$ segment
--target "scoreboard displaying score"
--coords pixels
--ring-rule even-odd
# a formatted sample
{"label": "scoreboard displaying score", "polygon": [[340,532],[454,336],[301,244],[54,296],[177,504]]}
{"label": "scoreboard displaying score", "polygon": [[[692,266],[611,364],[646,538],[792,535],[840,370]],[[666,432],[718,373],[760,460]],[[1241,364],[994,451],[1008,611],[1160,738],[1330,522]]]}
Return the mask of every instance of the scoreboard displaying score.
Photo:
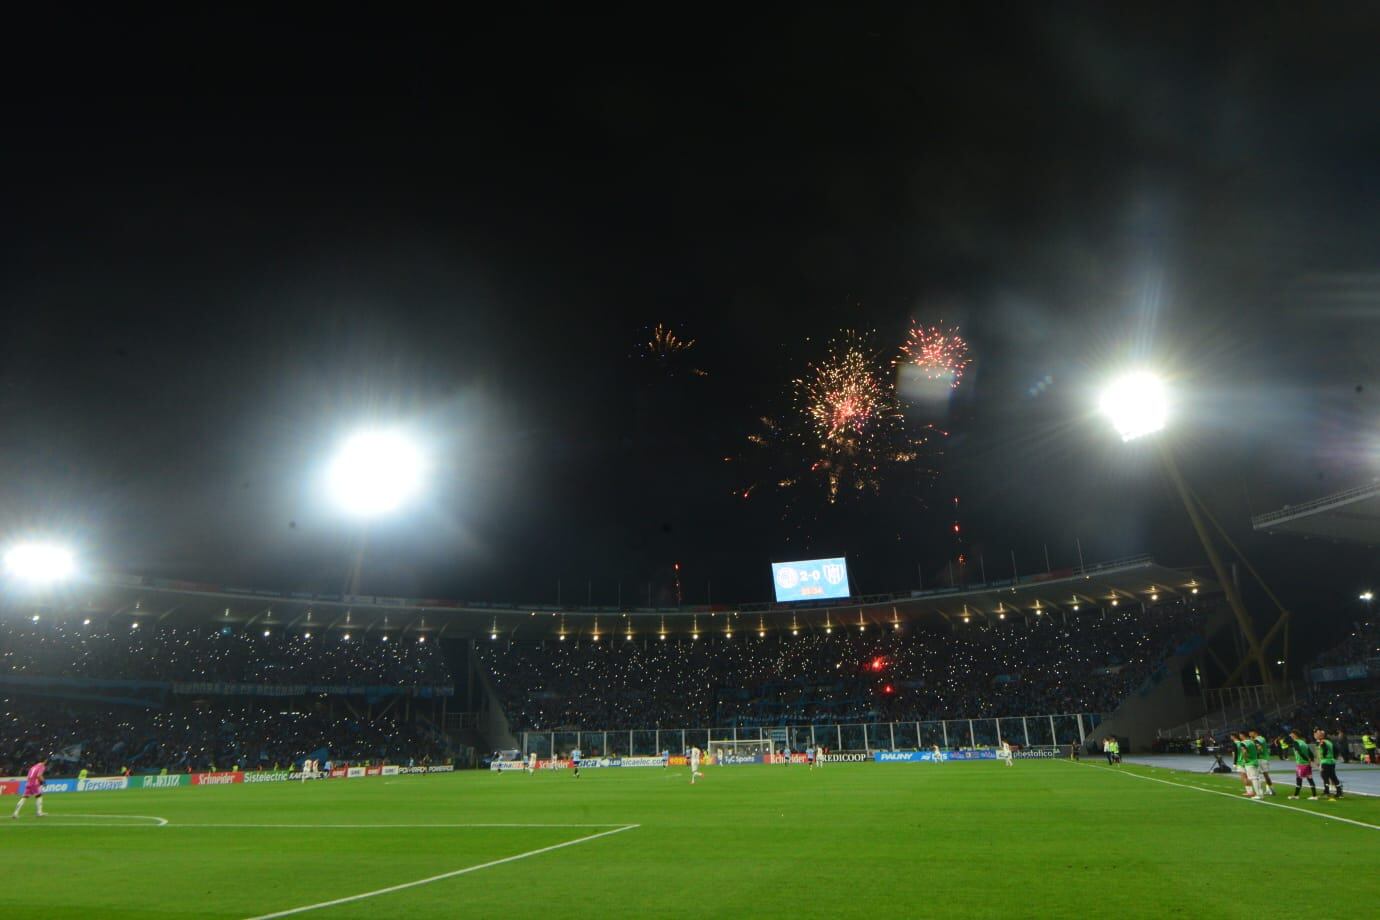
{"label": "scoreboard displaying score", "polygon": [[776,601],[783,602],[846,598],[851,595],[845,557],[772,563],[772,570]]}

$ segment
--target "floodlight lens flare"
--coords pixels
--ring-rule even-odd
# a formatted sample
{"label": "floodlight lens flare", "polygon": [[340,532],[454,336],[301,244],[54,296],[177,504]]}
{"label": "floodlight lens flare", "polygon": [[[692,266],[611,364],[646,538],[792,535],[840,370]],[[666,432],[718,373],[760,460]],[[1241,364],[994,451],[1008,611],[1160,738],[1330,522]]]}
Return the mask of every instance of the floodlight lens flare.
{"label": "floodlight lens flare", "polygon": [[1106,416],[1123,440],[1128,442],[1159,431],[1166,426],[1168,415],[1168,395],[1163,381],[1149,371],[1137,371],[1118,378],[1110,383],[1103,392],[1099,401],[1099,411]]}
{"label": "floodlight lens flare", "polygon": [[425,466],[422,455],[416,444],[398,432],[388,431],[366,431],[354,435],[343,444],[327,473],[328,486],[335,500],[349,513],[363,517],[375,516],[392,512],[404,504],[420,490]]}
{"label": "floodlight lens flare", "polygon": [[38,543],[17,544],[6,552],[4,558],[4,568],[11,577],[31,583],[52,583],[71,577],[76,571],[75,560],[70,550],[54,544]]}

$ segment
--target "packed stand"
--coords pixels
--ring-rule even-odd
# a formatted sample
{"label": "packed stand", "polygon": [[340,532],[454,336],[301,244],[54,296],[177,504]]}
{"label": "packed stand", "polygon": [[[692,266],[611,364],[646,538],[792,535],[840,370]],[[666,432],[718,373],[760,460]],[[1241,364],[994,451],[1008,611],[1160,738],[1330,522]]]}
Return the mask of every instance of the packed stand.
{"label": "packed stand", "polygon": [[339,635],[312,634],[270,628],[266,637],[261,630],[209,626],[115,625],[85,625],[78,621],[41,620],[37,622],[0,622],[0,675],[97,677],[105,679],[293,685],[303,684],[417,686],[450,686],[454,683],[438,645],[377,634],[346,641]]}
{"label": "packed stand", "polygon": [[421,724],[385,719],[371,721],[321,705],[290,712],[277,705],[249,704],[214,705],[203,703],[162,710],[6,699],[0,702],[0,776],[22,775],[29,765],[44,756],[55,755],[53,775],[66,775],[85,767],[95,775],[114,775],[127,767],[133,772],[286,769],[307,755],[325,749],[327,757],[338,762],[403,764],[430,759],[439,763],[447,750],[441,733]]}
{"label": "packed stand", "polygon": [[1200,630],[1205,616],[1199,609],[1173,603],[1143,612],[1129,609],[1065,618],[1057,614],[993,624],[906,624],[899,630],[874,626],[865,632],[839,625],[832,634],[774,635],[763,640],[747,630],[728,640],[717,630],[706,630],[699,640],[643,638],[635,641],[496,641],[479,644],[479,659],[498,692],[513,730],[680,728],[928,720],[1056,713],[1111,712],[1127,694],[1144,684],[1165,659]]}

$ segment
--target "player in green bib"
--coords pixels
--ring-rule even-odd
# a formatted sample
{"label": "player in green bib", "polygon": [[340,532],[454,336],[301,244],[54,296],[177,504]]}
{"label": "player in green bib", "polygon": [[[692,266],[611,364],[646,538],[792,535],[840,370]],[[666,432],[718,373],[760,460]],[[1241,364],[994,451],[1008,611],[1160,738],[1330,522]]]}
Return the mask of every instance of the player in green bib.
{"label": "player in green bib", "polygon": [[1296,766],[1296,790],[1290,799],[1299,799],[1303,781],[1306,779],[1310,787],[1313,799],[1317,799],[1317,790],[1315,782],[1312,776],[1312,752],[1308,744],[1303,738],[1299,731],[1293,730],[1287,740]]}
{"label": "player in green bib", "polygon": [[1234,755],[1233,760],[1233,769],[1239,776],[1243,785],[1243,795],[1248,796],[1252,794],[1243,758],[1243,746],[1242,735],[1234,732],[1229,734],[1229,738],[1233,746]]}
{"label": "player in green bib", "polygon": [[[1330,795],[1334,799],[1339,800],[1342,796],[1342,787],[1336,772],[1336,748],[1334,742],[1328,739],[1323,729],[1316,729],[1314,735],[1318,750],[1318,760],[1321,770],[1325,796]],[[1329,787],[1336,791],[1329,793]]]}
{"label": "player in green bib", "polygon": [[1249,789],[1245,794],[1259,801],[1263,800],[1263,790],[1259,765],[1259,756],[1257,748],[1249,736],[1243,733],[1240,737],[1241,763],[1244,769]]}
{"label": "player in green bib", "polygon": [[1259,767],[1266,795],[1271,796],[1275,794],[1270,773],[1270,752],[1268,740],[1256,730],[1250,730],[1250,742],[1256,747]]}

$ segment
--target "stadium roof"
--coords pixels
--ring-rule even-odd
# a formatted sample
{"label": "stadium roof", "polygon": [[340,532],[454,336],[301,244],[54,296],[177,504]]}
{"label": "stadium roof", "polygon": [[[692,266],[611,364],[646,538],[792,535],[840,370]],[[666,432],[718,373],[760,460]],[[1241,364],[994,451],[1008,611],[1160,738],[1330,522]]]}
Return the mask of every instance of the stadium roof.
{"label": "stadium roof", "polygon": [[1093,610],[1125,604],[1151,604],[1178,597],[1215,593],[1216,585],[1187,571],[1162,566],[1146,555],[1090,566],[959,588],[868,596],[811,605],[758,604],[660,608],[565,607],[475,603],[439,599],[281,593],[132,576],[93,577],[43,601],[8,599],[8,609],[66,617],[110,617],[128,621],[302,630],[381,631],[466,637],[497,635],[519,638],[573,637],[673,634],[806,630],[884,626],[928,617],[1000,619]]}
{"label": "stadium roof", "polygon": [[1341,542],[1359,543],[1371,546],[1380,545],[1380,480],[1367,485],[1340,492],[1298,505],[1286,506],[1282,509],[1253,517],[1252,522],[1255,530],[1272,534],[1286,534],[1306,538],[1318,538]]}

